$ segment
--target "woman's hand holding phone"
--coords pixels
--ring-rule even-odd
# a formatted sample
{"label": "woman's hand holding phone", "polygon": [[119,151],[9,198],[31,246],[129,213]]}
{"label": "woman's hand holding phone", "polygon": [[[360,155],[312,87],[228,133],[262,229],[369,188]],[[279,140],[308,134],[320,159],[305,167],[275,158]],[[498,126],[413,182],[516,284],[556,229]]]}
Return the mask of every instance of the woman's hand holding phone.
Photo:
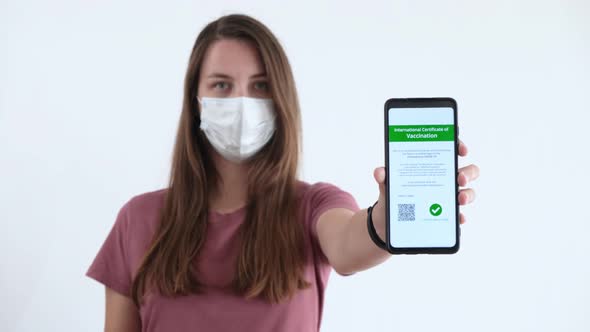
{"label": "woman's hand holding phone", "polygon": [[[378,185],[379,191],[378,201],[373,210],[372,216],[377,232],[384,241],[385,237],[385,198],[385,180],[386,172],[385,167],[379,167],[374,170],[374,177]],[[461,167],[458,171],[458,183],[460,187],[463,187],[459,192],[458,200],[460,205],[466,205],[474,201],[475,197],[476,197],[475,190],[471,188],[465,188],[469,183],[477,179],[479,176],[480,171],[478,166],[474,164],[467,165],[469,166]],[[459,157],[465,157],[468,153],[468,149],[465,143],[460,140],[459,147]],[[460,212],[460,224],[464,224],[466,222],[466,218],[464,214]]]}

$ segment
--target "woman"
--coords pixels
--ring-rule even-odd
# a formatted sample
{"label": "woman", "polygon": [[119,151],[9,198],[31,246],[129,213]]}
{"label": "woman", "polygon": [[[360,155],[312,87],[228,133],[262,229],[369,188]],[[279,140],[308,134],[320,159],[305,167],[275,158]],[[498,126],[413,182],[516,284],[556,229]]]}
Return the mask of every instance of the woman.
{"label": "woman", "polygon": [[[287,57],[274,35],[261,23],[247,16],[230,14],[208,24],[199,35],[192,51],[185,80],[183,106],[175,145],[169,187],[133,196],[120,210],[113,227],[86,275],[106,285],[106,331],[318,331],[320,326],[324,292],[331,269],[342,275],[349,275],[384,262],[390,255],[371,242],[366,227],[367,209],[360,210],[353,196],[333,185],[321,182],[312,184],[297,180],[300,138],[300,115],[294,80]],[[373,213],[373,220],[379,235],[384,238],[385,228],[384,205],[384,168],[377,168],[374,175],[381,191]],[[471,165],[460,170],[459,178],[461,187],[478,176],[477,166]],[[473,189],[463,189],[459,197],[461,205],[470,202],[474,196]],[[461,143],[460,154],[466,155],[466,147]]]}

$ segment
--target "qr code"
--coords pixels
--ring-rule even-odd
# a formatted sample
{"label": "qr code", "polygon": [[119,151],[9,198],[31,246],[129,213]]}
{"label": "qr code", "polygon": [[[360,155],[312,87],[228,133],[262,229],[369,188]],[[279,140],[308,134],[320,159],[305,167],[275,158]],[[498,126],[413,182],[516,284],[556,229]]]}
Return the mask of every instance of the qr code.
{"label": "qr code", "polygon": [[398,204],[398,221],[415,221],[415,204]]}

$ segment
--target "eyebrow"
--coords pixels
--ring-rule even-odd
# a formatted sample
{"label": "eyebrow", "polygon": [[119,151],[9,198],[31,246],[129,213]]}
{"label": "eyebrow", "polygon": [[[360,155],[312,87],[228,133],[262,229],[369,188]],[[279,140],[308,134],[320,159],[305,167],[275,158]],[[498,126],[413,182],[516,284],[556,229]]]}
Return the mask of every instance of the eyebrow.
{"label": "eyebrow", "polygon": [[[213,73],[209,75],[208,74],[207,78],[217,78],[232,79],[232,77],[226,74],[220,73]],[[249,77],[252,78],[259,78],[268,76],[263,71],[262,73],[258,73],[251,76]]]}
{"label": "eyebrow", "polygon": [[250,77],[251,78],[258,78],[265,77],[267,76],[265,72],[260,73],[256,74],[255,74]]}

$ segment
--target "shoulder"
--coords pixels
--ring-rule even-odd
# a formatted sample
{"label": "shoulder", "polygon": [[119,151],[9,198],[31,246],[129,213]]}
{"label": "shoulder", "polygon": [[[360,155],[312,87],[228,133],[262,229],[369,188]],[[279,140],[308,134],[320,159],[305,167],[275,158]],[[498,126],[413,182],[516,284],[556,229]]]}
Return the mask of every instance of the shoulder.
{"label": "shoulder", "polygon": [[159,213],[157,213],[163,204],[166,189],[160,189],[134,195],[125,202],[119,210],[115,222],[91,265],[85,274],[126,296],[131,295],[132,276],[139,265],[150,243],[151,238],[157,224]]}
{"label": "shoulder", "polygon": [[310,183],[303,181],[298,181],[299,197],[300,197],[302,206],[313,219],[323,212],[331,208],[346,208],[355,211],[359,209],[355,199],[351,193],[337,185],[327,182],[319,181],[321,182]]}
{"label": "shoulder", "polygon": [[160,222],[161,212],[165,202],[166,193],[168,192],[167,188],[164,188],[155,190],[143,192],[131,196],[123,206],[119,213],[118,221],[124,224],[120,226],[122,232],[128,254],[129,264],[133,267],[137,267],[150,244]]}
{"label": "shoulder", "polygon": [[337,197],[348,196],[352,198],[352,195],[346,190],[335,184],[327,182],[322,181],[311,183],[299,180],[297,184],[298,188],[299,197],[305,201],[316,201],[319,199],[333,198]]}
{"label": "shoulder", "polygon": [[296,184],[299,195],[305,197],[308,195],[313,195],[313,194],[323,190],[340,189],[335,185],[331,183],[322,181],[318,182],[311,183],[306,181],[301,180],[297,180]]}
{"label": "shoulder", "polygon": [[163,188],[155,190],[144,192],[135,195],[130,198],[125,204],[131,210],[136,213],[148,213],[155,209],[159,209],[163,206],[168,188]]}
{"label": "shoulder", "polygon": [[133,232],[138,230],[136,227],[147,230],[154,230],[158,222],[161,210],[164,206],[165,198],[168,188],[164,188],[155,190],[143,192],[133,195],[122,205],[118,213],[117,219],[117,223],[122,223],[125,229],[133,228]]}

